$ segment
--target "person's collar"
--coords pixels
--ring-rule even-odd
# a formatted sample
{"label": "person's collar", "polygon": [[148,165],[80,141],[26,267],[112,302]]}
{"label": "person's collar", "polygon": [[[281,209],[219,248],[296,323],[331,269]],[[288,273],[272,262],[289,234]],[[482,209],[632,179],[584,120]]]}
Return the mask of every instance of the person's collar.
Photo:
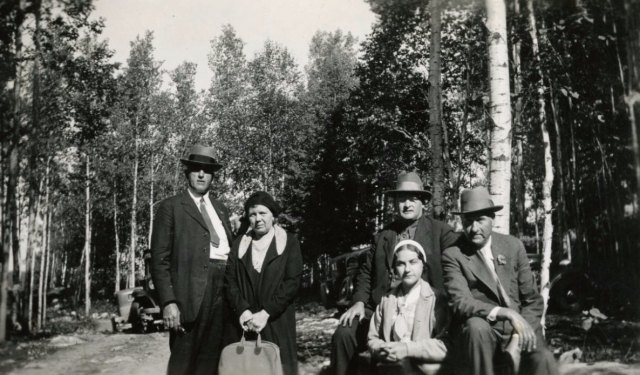
{"label": "person's collar", "polygon": [[210,205],[211,203],[208,196],[209,195],[208,192],[206,193],[201,197],[199,197],[195,196],[191,190],[192,189],[187,188],[187,190],[190,196],[198,205],[202,198],[204,198],[206,203]]}
{"label": "person's collar", "polygon": [[258,242],[266,241],[271,242],[271,239],[274,237],[275,233],[275,226],[272,226],[269,231],[259,238],[256,238],[257,236],[254,230],[251,231],[251,236],[253,241]]}
{"label": "person's collar", "polygon": [[480,249],[480,250],[485,258],[490,261],[493,261],[494,258],[491,249],[492,242],[492,238],[491,235],[490,235],[486,243]]}
{"label": "person's collar", "polygon": [[412,226],[417,226],[417,224],[424,215],[424,213],[417,218],[413,220],[409,220],[402,218],[400,218],[400,221],[402,229],[404,229],[408,228]]}
{"label": "person's collar", "polygon": [[402,284],[400,284],[400,297],[404,297],[404,300],[405,304],[409,304],[418,300],[421,293],[421,287],[420,278],[412,287],[410,291],[409,292],[405,294]]}

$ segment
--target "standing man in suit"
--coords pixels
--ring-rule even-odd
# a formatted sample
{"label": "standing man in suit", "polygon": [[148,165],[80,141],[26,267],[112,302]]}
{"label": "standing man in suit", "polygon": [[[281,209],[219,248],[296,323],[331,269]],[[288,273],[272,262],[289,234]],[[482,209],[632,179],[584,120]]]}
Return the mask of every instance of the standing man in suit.
{"label": "standing man in suit", "polygon": [[425,206],[431,198],[431,192],[425,188],[419,175],[414,172],[402,172],[398,176],[395,190],[387,191],[386,195],[395,198],[395,206],[399,219],[392,223],[378,234],[356,281],[355,292],[351,302],[352,306],[340,317],[339,324],[332,338],[331,367],[336,375],[354,374],[355,357],[358,352],[367,349],[367,335],[372,314],[384,295],[399,284],[393,280],[392,261],[396,244],[403,240],[414,240],[422,246],[426,254],[426,268],[422,276],[436,290],[443,291],[443,280],[441,264],[441,251],[454,244],[460,235],[454,232],[450,226],[425,215]]}
{"label": "standing man in suit", "polygon": [[461,215],[464,229],[464,238],[459,245],[445,249],[442,257],[445,285],[458,329],[454,334],[457,338],[459,372],[465,374],[494,375],[494,358],[502,356],[507,360],[511,373],[549,375],[558,374],[557,365],[552,353],[546,347],[542,333],[541,320],[543,309],[543,300],[537,289],[522,242],[513,236],[491,232],[495,213],[504,207],[494,205],[487,190],[483,186],[463,191],[461,195],[461,212],[453,213]]}
{"label": "standing man in suit", "polygon": [[231,227],[227,208],[209,194],[214,172],[223,167],[216,162],[214,148],[194,144],[187,159],[181,159],[188,184],[186,191],[162,201],[155,216],[151,244],[153,280],[159,295],[165,326],[170,329],[170,346],[171,352],[167,374],[216,374],[222,347],[222,335],[227,314],[227,303],[223,296],[223,278],[232,238]]}

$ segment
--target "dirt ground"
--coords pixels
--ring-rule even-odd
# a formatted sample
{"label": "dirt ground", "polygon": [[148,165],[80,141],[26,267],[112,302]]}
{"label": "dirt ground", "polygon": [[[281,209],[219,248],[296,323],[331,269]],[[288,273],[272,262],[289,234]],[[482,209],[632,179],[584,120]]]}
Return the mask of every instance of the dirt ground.
{"label": "dirt ground", "polygon": [[[129,374],[136,375],[165,373],[169,354],[167,332],[159,332],[147,334],[110,333],[111,326],[109,320],[103,320],[91,331],[70,334],[10,344],[0,348],[0,374],[24,375]],[[551,348],[558,354],[577,348],[582,348],[581,360],[575,363],[564,363],[560,369],[564,375],[583,375],[587,374],[620,375],[640,374],[640,328],[637,323],[611,322],[601,326],[586,336],[580,329],[580,316],[572,318],[564,317],[550,317],[548,339]],[[329,364],[330,340],[337,324],[336,309],[326,310],[315,302],[301,304],[297,310],[298,351],[300,375],[325,374]]]}

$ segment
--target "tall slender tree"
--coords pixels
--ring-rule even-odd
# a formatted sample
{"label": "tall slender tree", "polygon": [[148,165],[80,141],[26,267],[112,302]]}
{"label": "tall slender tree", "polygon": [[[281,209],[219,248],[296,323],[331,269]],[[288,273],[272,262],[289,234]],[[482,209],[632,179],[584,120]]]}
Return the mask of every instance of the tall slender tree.
{"label": "tall slender tree", "polygon": [[510,230],[510,199],[512,142],[509,61],[507,38],[506,9],[505,0],[486,0],[488,38],[487,42],[489,63],[490,105],[489,109],[491,130],[489,168],[489,191],[495,204],[504,206],[504,209],[495,214],[494,231],[508,234]]}
{"label": "tall slender tree", "polygon": [[432,167],[433,195],[432,201],[434,217],[440,220],[444,218],[446,205],[445,198],[445,185],[443,147],[443,130],[441,72],[441,7],[440,0],[430,0],[429,4],[431,25],[431,35],[429,61],[429,107],[431,147]]}

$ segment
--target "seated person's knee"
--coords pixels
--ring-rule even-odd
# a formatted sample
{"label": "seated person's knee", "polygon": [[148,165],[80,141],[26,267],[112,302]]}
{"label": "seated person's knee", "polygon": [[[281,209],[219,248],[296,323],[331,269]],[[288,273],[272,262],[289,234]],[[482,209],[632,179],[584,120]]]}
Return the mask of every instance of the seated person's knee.
{"label": "seated person's knee", "polygon": [[492,329],[490,325],[486,320],[481,318],[474,317],[467,320],[463,328],[463,332],[467,337],[472,338],[476,337],[480,338],[490,334]]}

